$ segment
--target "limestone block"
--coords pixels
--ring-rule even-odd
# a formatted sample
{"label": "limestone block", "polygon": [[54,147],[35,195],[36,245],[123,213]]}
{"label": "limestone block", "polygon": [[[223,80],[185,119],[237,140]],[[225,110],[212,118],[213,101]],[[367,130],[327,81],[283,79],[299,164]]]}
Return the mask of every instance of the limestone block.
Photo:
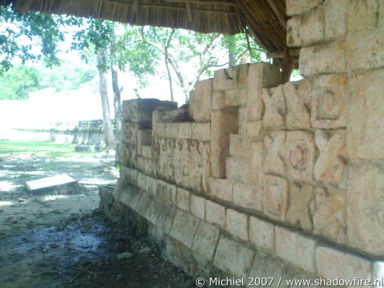
{"label": "limestone block", "polygon": [[250,242],[254,244],[258,247],[260,247],[270,251],[273,252],[274,248],[274,225],[267,222],[254,217],[250,217],[249,220],[249,238]]}
{"label": "limestone block", "polygon": [[136,144],[136,138],[137,128],[135,124],[131,122],[124,122],[122,123],[121,132],[121,140],[124,142],[129,143]]}
{"label": "limestone block", "polygon": [[191,194],[191,211],[192,215],[204,220],[205,218],[205,199],[202,197],[197,196],[193,194]]}
{"label": "limestone block", "polygon": [[365,31],[349,34],[347,38],[346,51],[346,57],[349,68],[353,70],[359,70],[366,69],[384,67],[384,36],[383,38],[384,31],[384,27],[369,31],[370,32]]}
{"label": "limestone block", "polygon": [[156,196],[163,201],[168,204],[175,205],[177,205],[177,187],[166,182],[159,180],[158,179],[156,190]]}
{"label": "limestone block", "polygon": [[253,210],[262,211],[263,193],[261,186],[257,185],[252,185],[237,183],[234,184],[233,193],[233,200],[234,204],[244,208],[252,209]]}
{"label": "limestone block", "polygon": [[287,221],[291,224],[299,227],[305,230],[310,231],[312,228],[312,213],[314,202],[314,189],[310,184],[305,184],[301,187],[294,183],[290,183],[289,194],[289,204],[287,214]]}
{"label": "limestone block", "polygon": [[148,129],[143,130],[141,129],[139,130],[137,130],[137,144],[139,147],[143,145],[151,145],[152,143],[152,131]]}
{"label": "limestone block", "polygon": [[210,141],[211,137],[211,126],[210,122],[196,122],[192,123],[192,138],[201,141]]}
{"label": "limestone block", "polygon": [[249,181],[255,184],[263,185],[263,177],[264,175],[263,170],[263,166],[265,153],[264,144],[261,140],[257,142],[252,142],[251,145],[251,153],[249,166],[245,167],[248,171],[246,171],[246,174]]}
{"label": "limestone block", "polygon": [[287,133],[284,131],[271,131],[264,139],[264,146],[266,150],[265,160],[264,165],[264,171],[268,173],[278,173],[284,175],[286,172],[285,156],[286,152],[286,137]]}
{"label": "limestone block", "polygon": [[245,166],[246,168],[249,164],[249,160],[247,159],[235,157],[228,157],[226,163],[226,175],[229,180],[237,182],[247,182],[248,178],[245,172],[246,171]]}
{"label": "limestone block", "polygon": [[181,188],[177,188],[177,206],[178,208],[187,212],[190,212],[191,202],[191,193],[187,190]]}
{"label": "limestone block", "polygon": [[374,164],[363,163],[351,165],[348,188],[347,201],[348,205],[347,210],[347,230],[348,244],[369,253],[379,256],[384,256],[384,248],[383,244],[384,238],[384,207],[383,203],[384,175],[384,170],[381,166]]}
{"label": "limestone block", "polygon": [[319,274],[324,277],[330,279],[335,279],[337,278],[346,280],[350,280],[355,278],[364,279],[372,279],[371,270],[371,262],[360,257],[328,247],[318,246],[316,249],[316,263],[317,269]]}
{"label": "limestone block", "polygon": [[284,95],[286,100],[287,110],[286,122],[288,128],[311,128],[311,99],[312,94],[310,81],[306,80],[295,82],[289,82],[284,85]]}
{"label": "limestone block", "polygon": [[246,157],[244,158],[250,157],[251,153],[251,139],[248,135],[231,134],[230,137],[230,154],[231,156],[235,156]]}
{"label": "limestone block", "polygon": [[214,259],[214,265],[233,276],[246,277],[247,273],[251,266],[254,254],[254,251],[246,247],[242,244],[234,241],[228,238],[222,236],[219,241]]}
{"label": "limestone block", "polygon": [[321,4],[322,0],[310,0],[306,1],[300,0],[287,0],[286,3],[286,11],[288,16],[291,16],[301,14],[310,10],[316,7]]}
{"label": "limestone block", "polygon": [[219,239],[220,232],[218,228],[212,225],[207,224],[203,222],[200,222],[193,244],[192,251],[196,254],[204,258],[209,261],[213,259],[215,248]]}
{"label": "limestone block", "polygon": [[324,236],[332,241],[343,244],[346,240],[346,191],[341,189],[333,188],[329,188],[326,190],[322,188],[315,188],[315,206],[313,214],[313,231],[315,234]]}
{"label": "limestone block", "polygon": [[351,87],[352,95],[349,107],[349,120],[347,134],[347,144],[349,157],[353,158],[372,159],[384,158],[384,104],[382,100],[382,93],[384,90],[384,70],[382,69],[351,77]]}
{"label": "limestone block", "polygon": [[287,23],[287,44],[292,47],[303,46],[312,44],[320,42],[324,40],[324,8],[320,7],[300,16],[294,17],[290,19]]}
{"label": "limestone block", "polygon": [[212,176],[219,178],[225,177],[226,162],[226,158],[229,154],[230,133],[237,133],[238,129],[238,116],[236,111],[212,111],[211,134],[211,170]]}
{"label": "limestone block", "polygon": [[209,191],[208,190],[208,179],[211,175],[211,148],[210,143],[202,143],[200,142],[199,146],[199,150],[201,154],[201,167],[196,171],[200,171],[201,174],[202,172],[201,183],[201,188],[203,192]]}
{"label": "limestone block", "polygon": [[177,138],[184,139],[191,139],[192,137],[192,123],[187,123],[188,122],[184,123],[179,123],[175,124],[177,128]]}
{"label": "limestone block", "polygon": [[122,179],[124,183],[128,183],[133,185],[137,185],[137,180],[138,172],[137,170],[122,166],[120,171],[121,175],[121,179]]}
{"label": "limestone block", "polygon": [[246,123],[246,134],[250,136],[261,136],[262,130],[262,121],[250,121]]}
{"label": "limestone block", "polygon": [[225,217],[226,219],[225,212],[225,207],[212,201],[208,200],[205,201],[206,207],[206,221],[213,224],[216,224],[220,226],[225,227]]}
{"label": "limestone block", "polygon": [[189,111],[191,119],[198,121],[209,121],[211,114],[212,85],[213,80],[211,79],[200,81],[196,83],[193,91],[191,92],[189,100]]}
{"label": "limestone block", "polygon": [[316,242],[312,239],[301,235],[297,233],[281,227],[277,226],[275,228],[275,251],[278,256],[294,264],[307,271],[311,272],[315,272],[315,248]]}
{"label": "limestone block", "polygon": [[286,106],[283,91],[283,85],[277,86],[279,87],[268,89],[264,88],[262,93],[265,106],[265,111],[263,119],[263,127],[281,127],[285,125]]}
{"label": "limestone block", "polygon": [[152,146],[150,145],[145,145],[141,146],[141,153],[142,157],[150,159],[152,158]]}
{"label": "limestone block", "polygon": [[249,66],[248,76],[247,83],[247,119],[252,121],[261,120],[263,115],[264,106],[262,98],[262,89],[268,87],[272,87],[278,85],[280,81],[280,72],[278,66],[262,63],[256,63]]}
{"label": "limestone block", "polygon": [[192,246],[195,234],[198,227],[199,221],[198,219],[190,215],[179,210],[176,213],[172,227],[170,233],[171,236],[182,243],[189,248],[192,248]]}
{"label": "limestone block", "polygon": [[316,130],[315,137],[316,145],[320,153],[314,167],[314,176],[316,180],[322,181],[329,184],[340,185],[345,187],[346,177],[346,139],[346,134],[345,130],[338,130],[335,132],[327,132],[323,130]]}
{"label": "limestone block", "polygon": [[248,217],[246,214],[240,213],[235,210],[231,209],[228,209],[226,215],[226,228],[230,233],[239,238],[246,241],[248,240]]}
{"label": "limestone block", "polygon": [[335,75],[323,75],[314,79],[313,84],[312,111],[312,126],[318,128],[337,128],[346,126],[346,113],[347,91],[347,76],[343,74],[337,74]]}
{"label": "limestone block", "polygon": [[317,74],[324,73],[342,73],[346,72],[345,49],[345,41],[336,41],[332,42],[308,47],[305,47],[300,50],[299,65],[300,74],[305,77],[309,77]]}
{"label": "limestone block", "polygon": [[137,183],[138,187],[144,190],[145,190],[146,186],[146,175],[140,172],[138,172],[137,179]]}
{"label": "limestone block", "polygon": [[237,89],[239,88],[235,89],[233,89],[225,90],[224,105],[222,108],[235,106],[246,105],[247,98],[246,89],[244,88]]}
{"label": "limestone block", "polygon": [[161,101],[157,99],[135,99],[123,101],[122,108],[122,119],[141,124],[140,125],[140,129],[150,129],[152,125],[152,113],[156,108],[166,110],[177,109],[177,103],[168,101]]}
{"label": "limestone block", "polygon": [[380,0],[362,0],[360,1],[350,1],[348,2],[347,28],[349,33],[364,31],[368,33],[374,30],[377,26],[380,16],[382,17],[382,15],[379,15],[379,10]]}
{"label": "limestone block", "polygon": [[233,196],[233,186],[232,182],[226,179],[216,179],[217,183],[217,191],[215,194],[216,197],[222,200],[229,201],[227,202],[232,202]]}
{"label": "limestone block", "polygon": [[225,91],[223,90],[216,90],[218,91],[213,91],[212,96],[212,110],[215,111],[223,109],[225,106]]}
{"label": "limestone block", "polygon": [[298,16],[297,17],[293,17],[287,20],[287,33],[286,38],[288,48],[289,47],[298,47],[302,46],[302,40],[300,35],[301,21],[302,17]]}
{"label": "limestone block", "polygon": [[344,37],[347,31],[346,24],[348,6],[351,2],[348,0],[326,0],[325,3],[325,38],[328,40],[333,39],[340,38]]}
{"label": "limestone block", "polygon": [[246,84],[248,72],[248,64],[244,64],[227,69],[217,70],[214,72],[213,85],[213,90],[224,90],[244,87]]}
{"label": "limestone block", "polygon": [[245,107],[239,107],[238,112],[238,116],[239,126],[238,133],[241,134],[247,134],[247,122],[248,124],[247,117],[247,108]]}
{"label": "limestone block", "polygon": [[157,179],[153,178],[149,176],[146,176],[145,187],[145,192],[146,190],[149,194],[154,195],[156,194],[157,187]]}
{"label": "limestone block", "polygon": [[313,178],[313,170],[315,153],[315,149],[314,138],[312,134],[307,132],[299,131],[291,131],[287,133],[287,145],[286,156],[287,174],[290,176],[303,181],[311,181]]}
{"label": "limestone block", "polygon": [[288,203],[288,181],[283,178],[275,176],[266,175],[265,178],[263,198],[263,210],[265,214],[273,219],[285,221]]}

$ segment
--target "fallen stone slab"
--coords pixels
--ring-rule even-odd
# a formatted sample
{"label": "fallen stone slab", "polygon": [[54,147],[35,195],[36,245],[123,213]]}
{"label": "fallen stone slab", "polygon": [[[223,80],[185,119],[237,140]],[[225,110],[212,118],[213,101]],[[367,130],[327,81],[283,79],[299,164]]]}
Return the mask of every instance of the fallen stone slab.
{"label": "fallen stone slab", "polygon": [[25,185],[28,191],[35,192],[45,193],[60,194],[77,194],[81,192],[81,189],[77,181],[67,174],[62,174],[58,175],[35,180],[27,181]]}

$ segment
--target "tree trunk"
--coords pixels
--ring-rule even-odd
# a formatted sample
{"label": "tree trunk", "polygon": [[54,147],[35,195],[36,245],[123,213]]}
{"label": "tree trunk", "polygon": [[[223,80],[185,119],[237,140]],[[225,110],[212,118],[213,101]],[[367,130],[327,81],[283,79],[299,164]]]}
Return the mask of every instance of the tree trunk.
{"label": "tree trunk", "polygon": [[229,62],[228,63],[229,67],[232,67],[236,65],[236,53],[235,51],[236,47],[236,43],[234,37],[235,36],[229,36],[228,39],[228,58]]}
{"label": "tree trunk", "polygon": [[106,151],[112,150],[114,149],[113,128],[111,118],[110,108],[109,103],[107,85],[106,69],[105,49],[99,49],[97,55],[98,64],[99,80],[99,90],[101,98],[102,109],[103,115],[103,121]]}
{"label": "tree trunk", "polygon": [[116,54],[114,38],[110,48],[111,67],[112,85],[114,96],[114,101],[115,123],[115,150],[116,152],[115,161],[117,165],[119,163],[120,153],[120,146],[121,124],[121,91],[119,86],[118,69],[116,66]]}

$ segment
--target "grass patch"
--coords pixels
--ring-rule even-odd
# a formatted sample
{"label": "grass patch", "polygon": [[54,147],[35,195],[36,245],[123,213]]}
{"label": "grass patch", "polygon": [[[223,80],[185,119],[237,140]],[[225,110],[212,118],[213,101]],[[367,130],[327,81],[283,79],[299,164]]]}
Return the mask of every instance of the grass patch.
{"label": "grass patch", "polygon": [[20,140],[16,141],[6,140],[0,140],[0,154],[19,153],[24,153],[26,152],[39,154],[40,156],[53,157],[68,157],[76,155],[77,156],[85,155],[96,154],[95,152],[75,152],[74,149],[75,145],[69,144],[57,144],[53,142],[49,141],[36,141]]}

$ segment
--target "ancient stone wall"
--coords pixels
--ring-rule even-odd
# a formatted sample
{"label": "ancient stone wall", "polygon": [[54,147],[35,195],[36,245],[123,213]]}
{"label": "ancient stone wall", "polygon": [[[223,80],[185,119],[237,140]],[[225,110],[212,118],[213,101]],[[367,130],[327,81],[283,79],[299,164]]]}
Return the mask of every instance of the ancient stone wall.
{"label": "ancient stone wall", "polygon": [[[190,100],[189,110],[176,108],[174,103],[155,100],[130,100],[123,104],[124,116],[121,160],[122,166],[119,183],[112,196],[116,202],[122,203],[153,225],[152,235],[166,242],[167,257],[190,273],[200,271],[198,267],[212,267],[231,275],[267,276],[273,272],[283,274],[288,268],[281,268],[278,263],[299,269],[295,276],[353,279],[377,279],[383,277],[384,237],[384,97],[384,2],[377,0],[323,0],[309,1],[287,0],[287,12],[289,16],[287,42],[291,47],[300,47],[300,71],[305,80],[280,85],[280,72],[276,66],[262,63],[240,66],[215,72],[214,78],[197,83]],[[186,255],[190,262],[180,261],[180,255]],[[265,270],[266,261],[274,268]]]}

